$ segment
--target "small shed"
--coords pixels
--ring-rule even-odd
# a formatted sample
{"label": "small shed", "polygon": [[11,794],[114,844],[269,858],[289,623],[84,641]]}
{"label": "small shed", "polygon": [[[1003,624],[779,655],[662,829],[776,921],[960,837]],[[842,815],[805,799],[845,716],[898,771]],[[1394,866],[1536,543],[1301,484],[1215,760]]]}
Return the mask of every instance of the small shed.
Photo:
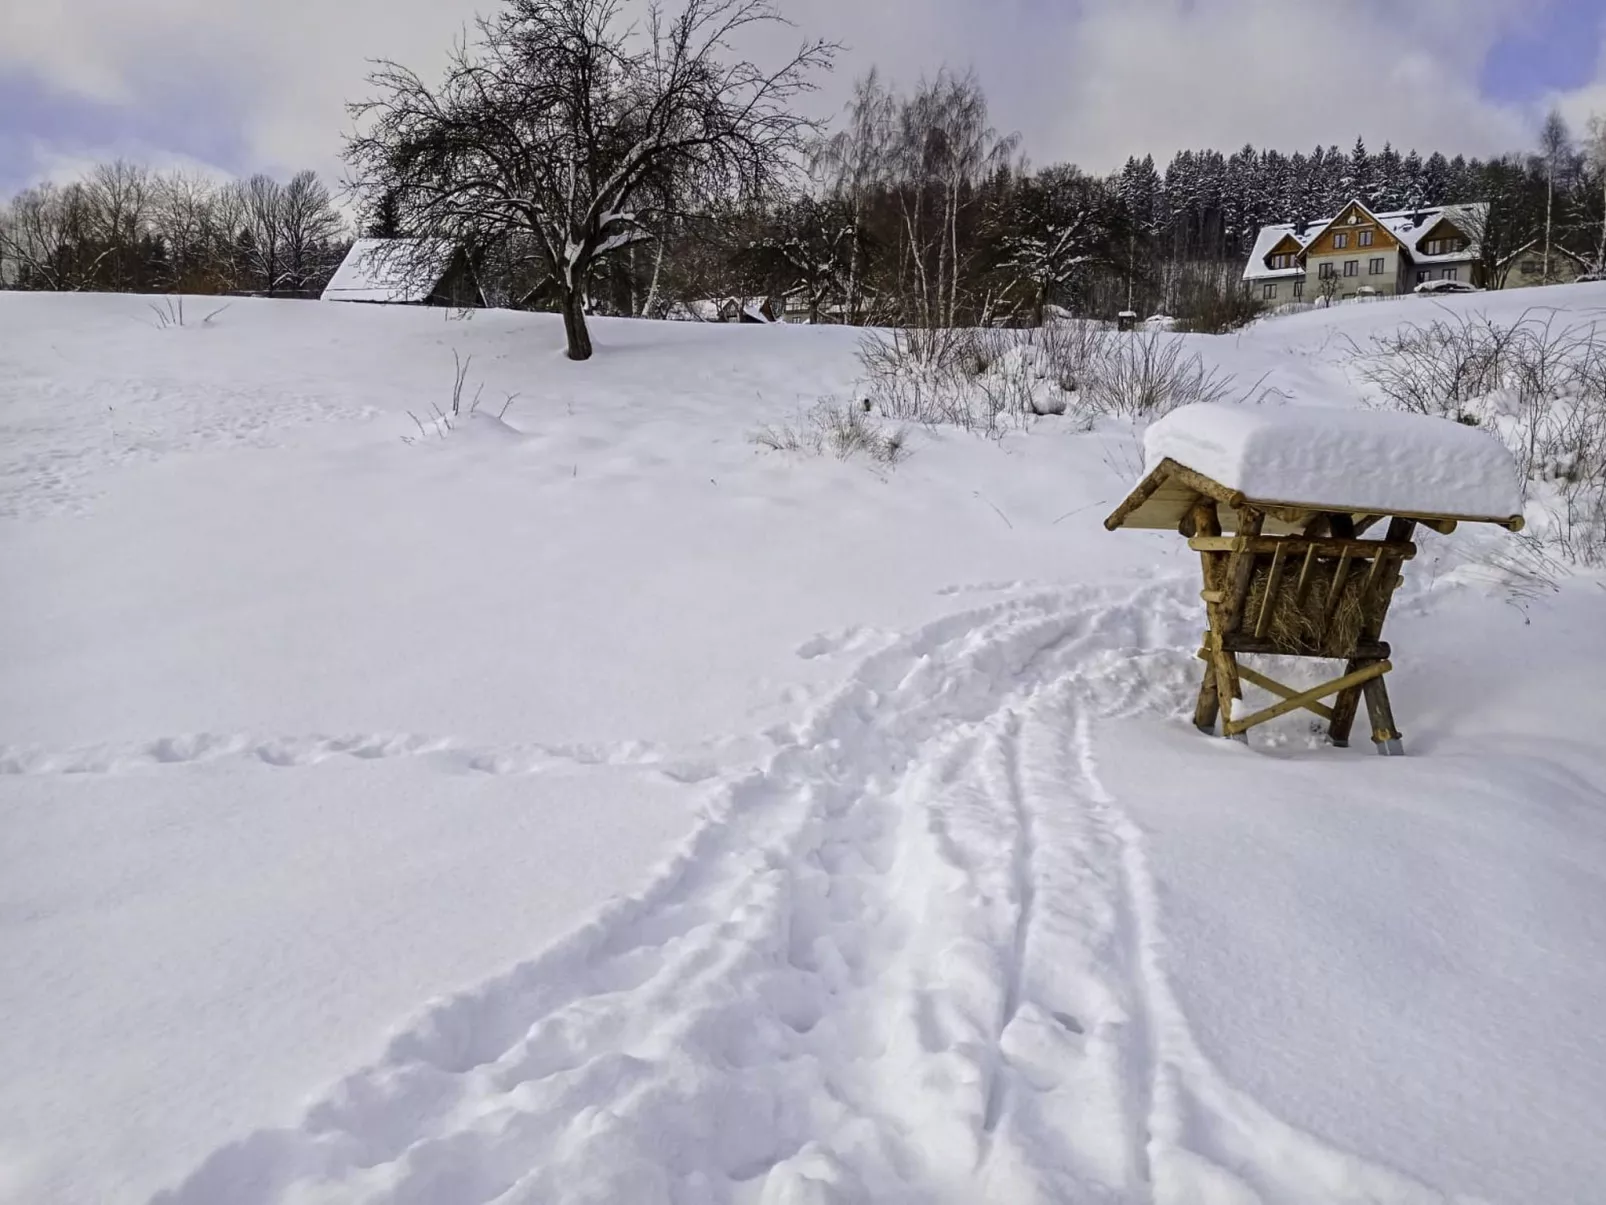
{"label": "small shed", "polygon": [[[1145,436],[1146,475],[1104,525],[1180,532],[1201,558],[1208,627],[1198,656],[1205,664],[1194,721],[1201,730],[1213,732],[1219,715],[1225,736],[1242,739],[1250,728],[1300,707],[1326,719],[1333,744],[1346,746],[1359,703],[1364,696],[1379,752],[1403,753],[1383,678],[1394,667],[1382,629],[1405,562],[1417,555],[1412,536],[1419,525],[1447,535],[1463,522],[1489,523],[1517,532],[1523,525],[1520,482],[1511,453],[1490,434],[1448,420],[1400,413],[1311,406],[1235,406],[1204,404],[1182,408],[1152,424]],[[1346,662],[1344,675],[1309,690],[1295,690],[1239,662],[1239,657],[1255,654],[1339,659]],[[1232,713],[1245,679],[1281,700],[1239,720]],[[1382,538],[1364,538],[1382,524]]]}
{"label": "small shed", "polygon": [[1119,331],[1130,331],[1135,329],[1140,316],[1134,311],[1127,309],[1119,312],[1117,316],[1117,327]]}
{"label": "small shed", "polygon": [[320,299],[332,301],[467,308],[486,304],[464,249],[440,240],[363,238],[354,243]]}

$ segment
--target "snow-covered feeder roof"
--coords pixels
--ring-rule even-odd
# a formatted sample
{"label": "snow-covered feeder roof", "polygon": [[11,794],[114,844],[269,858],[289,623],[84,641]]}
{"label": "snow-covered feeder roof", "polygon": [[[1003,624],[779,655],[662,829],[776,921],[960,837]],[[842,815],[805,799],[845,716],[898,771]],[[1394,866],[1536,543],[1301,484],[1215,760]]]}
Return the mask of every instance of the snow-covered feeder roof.
{"label": "snow-covered feeder roof", "polygon": [[416,239],[388,239],[365,238],[356,240],[320,298],[327,301],[381,302],[396,304],[418,303],[428,298],[451,266],[454,249],[449,243]]}
{"label": "snow-covered feeder roof", "polygon": [[1435,521],[1492,522],[1517,531],[1523,525],[1519,474],[1510,452],[1496,439],[1483,431],[1445,419],[1396,412],[1321,406],[1247,406],[1201,404],[1180,408],[1149,426],[1145,439],[1146,478],[1106,522],[1106,526],[1175,530],[1201,497],[1216,501],[1223,530],[1237,531],[1237,511],[1247,505],[1265,514],[1267,533],[1295,531],[1314,513],[1407,517]]}

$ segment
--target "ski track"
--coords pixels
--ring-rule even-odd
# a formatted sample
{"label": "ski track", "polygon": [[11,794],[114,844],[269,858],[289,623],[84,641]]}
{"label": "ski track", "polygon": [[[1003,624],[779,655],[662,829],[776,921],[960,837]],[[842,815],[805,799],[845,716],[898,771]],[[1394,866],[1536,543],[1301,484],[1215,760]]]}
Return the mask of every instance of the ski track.
{"label": "ski track", "polygon": [[[436,1004],[392,1041],[381,1060],[341,1081],[292,1128],[261,1130],[214,1152],[187,1180],[155,1198],[163,1205],[312,1205],[331,1202],[462,1205],[586,1202],[841,1205],[851,1202],[1428,1202],[1429,1190],[1294,1131],[1226,1083],[1197,1048],[1166,977],[1160,906],[1140,831],[1099,781],[1096,727],[1101,718],[1180,711],[1192,697],[1197,620],[1191,578],[1120,590],[1086,588],[1015,595],[936,622],[867,656],[841,689],[787,733],[763,766],[717,785],[709,818],[643,893],[612,905],[564,941],[498,979]],[[243,738],[226,743],[229,756],[259,756]],[[0,764],[41,766],[8,752]],[[404,752],[442,754],[428,741]]]}
{"label": "ski track", "polygon": [[544,773],[563,768],[610,766],[656,771],[679,782],[700,783],[718,775],[718,762],[750,743],[739,739],[710,742],[707,746],[681,754],[637,741],[596,744],[473,746],[452,738],[409,734],[385,734],[282,736],[203,732],[164,736],[150,741],[100,744],[57,749],[34,745],[0,746],[0,776],[79,775],[121,775],[187,765],[222,763],[256,763],[280,770],[312,766],[337,758],[371,761],[411,758],[428,761],[447,771],[497,776]]}

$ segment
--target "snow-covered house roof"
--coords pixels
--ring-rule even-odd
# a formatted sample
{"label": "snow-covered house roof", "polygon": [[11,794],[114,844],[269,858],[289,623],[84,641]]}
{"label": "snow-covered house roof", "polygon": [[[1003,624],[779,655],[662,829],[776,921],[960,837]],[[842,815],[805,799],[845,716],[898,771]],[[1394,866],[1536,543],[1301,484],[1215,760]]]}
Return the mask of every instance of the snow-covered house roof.
{"label": "snow-covered house roof", "polygon": [[362,238],[355,242],[323,293],[321,300],[413,304],[427,300],[451,267],[455,249],[450,243],[417,239],[390,239]]}
{"label": "snow-covered house roof", "polygon": [[1303,267],[1296,265],[1288,268],[1274,269],[1269,266],[1269,260],[1275,249],[1286,239],[1293,239],[1301,251],[1312,241],[1321,228],[1329,223],[1323,222],[1294,224],[1290,223],[1263,227],[1259,232],[1243,276],[1245,281],[1273,280],[1304,275]]}
{"label": "snow-covered house roof", "polygon": [[[1145,435],[1146,479],[1105,525],[1174,530],[1198,499],[1213,490],[1228,511],[1221,516],[1224,529],[1235,530],[1237,509],[1250,504],[1263,511],[1388,515],[1497,523],[1515,530],[1522,526],[1520,477],[1509,450],[1489,433],[1445,419],[1399,412],[1312,405],[1264,406],[1197,404],[1178,409],[1150,426]],[[1268,517],[1267,532],[1295,517],[1272,514]]]}
{"label": "snow-covered house roof", "polygon": [[[1422,264],[1464,263],[1478,259],[1481,254],[1480,236],[1486,224],[1489,206],[1486,202],[1427,207],[1375,213],[1358,200],[1339,210],[1340,216],[1356,205],[1400,242],[1403,250],[1412,262]],[[1288,223],[1265,226],[1259,232],[1243,275],[1244,281],[1267,281],[1305,275],[1303,264],[1276,270],[1269,266],[1269,259],[1276,247],[1286,238],[1292,238],[1302,252],[1339,218],[1335,216],[1298,224]],[[1468,245],[1459,251],[1430,255],[1420,248],[1427,235],[1446,219],[1467,239]]]}

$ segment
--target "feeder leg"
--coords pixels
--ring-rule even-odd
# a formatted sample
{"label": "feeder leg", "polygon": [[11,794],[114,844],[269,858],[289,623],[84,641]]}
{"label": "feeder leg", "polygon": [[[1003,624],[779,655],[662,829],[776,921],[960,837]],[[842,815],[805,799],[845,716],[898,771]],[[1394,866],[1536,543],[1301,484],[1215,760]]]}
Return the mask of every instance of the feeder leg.
{"label": "feeder leg", "polygon": [[[1353,724],[1362,694],[1362,686],[1349,688],[1339,693],[1332,706],[1333,714],[1329,724],[1329,734],[1331,742],[1336,747],[1347,748]],[[1351,658],[1346,664],[1345,673],[1350,674],[1364,667],[1368,663]]]}
{"label": "feeder leg", "polygon": [[1372,738],[1380,755],[1387,756],[1404,756],[1404,751],[1401,736],[1395,725],[1386,686],[1381,676],[1368,681],[1362,688],[1372,729]]}
{"label": "feeder leg", "polygon": [[1219,710],[1217,679],[1214,665],[1208,660],[1205,665],[1197,702],[1194,721],[1196,727],[1203,732],[1213,734],[1215,731]]}

